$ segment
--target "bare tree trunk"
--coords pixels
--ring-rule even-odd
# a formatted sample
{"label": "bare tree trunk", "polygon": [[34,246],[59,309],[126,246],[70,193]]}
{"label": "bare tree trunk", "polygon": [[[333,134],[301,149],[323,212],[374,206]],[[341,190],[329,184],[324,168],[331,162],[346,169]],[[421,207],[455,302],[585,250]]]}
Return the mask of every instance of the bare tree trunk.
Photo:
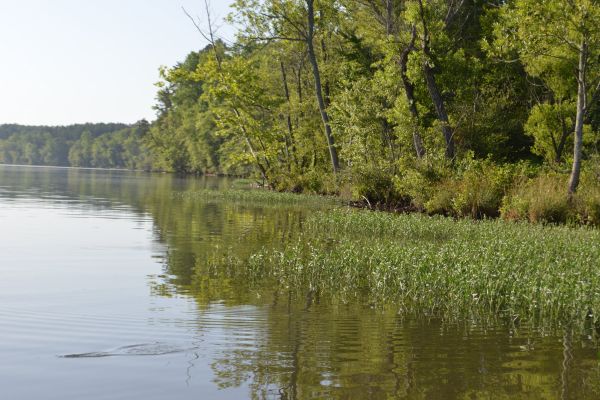
{"label": "bare tree trunk", "polygon": [[[293,68],[295,79],[295,87],[296,93],[298,100],[299,108],[298,112],[295,117],[295,129],[298,130],[300,129],[301,120],[304,116],[303,108],[304,96],[302,74],[302,70],[304,66],[304,60],[300,60],[298,64],[297,69]],[[303,151],[305,152],[295,154],[297,155],[296,160],[301,170],[305,170],[309,164],[308,151]]]}
{"label": "bare tree trunk", "polygon": [[419,115],[414,94],[414,86],[408,77],[407,72],[407,68],[408,58],[410,54],[414,49],[416,37],[416,28],[413,24],[411,40],[407,47],[403,51],[400,59],[401,77],[405,91],[405,94],[408,102],[412,120],[411,122],[413,126],[413,144],[418,158],[422,158],[425,154],[425,151],[422,139],[419,132]]}
{"label": "bare tree trunk", "polygon": [[574,155],[572,169],[568,186],[568,194],[571,198],[576,191],[579,183],[580,177],[582,155],[583,139],[583,132],[584,120],[587,104],[586,68],[587,62],[587,43],[583,40],[581,47],[579,56],[578,77],[578,91],[577,108],[574,141]]}
{"label": "bare tree trunk", "polygon": [[[327,78],[323,84],[323,89],[325,106],[327,109],[330,107],[331,101],[330,86],[328,81]],[[328,57],[326,44],[324,39],[321,39],[321,48],[323,60],[323,63],[326,65],[328,61]]]}
{"label": "bare tree trunk", "polygon": [[[249,149],[251,154],[254,159],[264,181],[270,184],[269,181],[266,168],[264,166],[261,162],[250,139],[245,126],[241,122],[241,116],[239,110],[235,107],[232,108],[239,122],[240,128],[243,134],[246,143]],[[267,162],[269,161],[265,159]]]}
{"label": "bare tree trunk", "polygon": [[323,123],[331,160],[333,172],[337,173],[339,169],[339,162],[328,114],[324,99],[320,73],[313,42],[314,38],[314,29],[315,25],[314,16],[314,0],[305,0],[307,5],[308,23],[308,34],[306,35],[306,39],[308,50],[308,56],[312,66],[315,85],[315,90],[319,108]]}
{"label": "bare tree trunk", "polygon": [[296,80],[295,85],[296,83],[296,94],[298,98],[298,103],[300,107],[299,111],[296,116],[295,121],[295,125],[298,130],[300,123],[300,119],[303,115],[302,108],[303,99],[302,80],[302,75],[301,77],[303,62],[299,62],[298,69],[297,71],[293,66],[292,69]]}
{"label": "bare tree trunk", "polygon": [[394,0],[385,0],[386,16],[386,33],[388,36],[393,34],[395,30],[394,17]]}
{"label": "bare tree trunk", "polygon": [[555,161],[557,164],[561,162],[563,154],[567,139],[571,132],[573,132],[574,128],[573,126],[567,128],[566,122],[564,116],[561,115],[561,122],[562,132],[559,143],[556,146],[554,138],[552,135],[553,145],[555,145]]}
{"label": "bare tree trunk", "polygon": [[288,131],[288,135],[285,139],[286,143],[286,151],[289,157],[295,161],[295,155],[296,151],[295,146],[294,134],[291,115],[291,104],[290,95],[287,78],[287,75],[283,61],[281,61],[280,64],[281,71],[284,90],[285,95],[288,105],[288,109],[286,117],[287,127]]}
{"label": "bare tree trunk", "polygon": [[300,62],[298,66],[298,70],[296,74],[296,89],[298,97],[298,102],[301,104],[303,101],[302,79],[302,75],[303,62]]}
{"label": "bare tree trunk", "polygon": [[455,149],[452,129],[449,123],[449,119],[446,111],[444,102],[437,84],[434,71],[430,63],[432,56],[430,49],[430,40],[427,25],[425,18],[423,4],[422,0],[419,0],[420,14],[424,30],[422,43],[425,60],[423,64],[423,70],[430,96],[435,108],[438,119],[441,124],[441,128],[446,144],[446,157],[449,159],[454,159],[455,153]]}
{"label": "bare tree trunk", "polygon": [[452,129],[450,126],[448,117],[443,100],[436,82],[435,75],[426,60],[424,67],[424,71],[429,93],[434,104],[438,118],[441,124],[441,128],[446,144],[446,157],[449,159],[453,159],[455,155],[455,149]]}

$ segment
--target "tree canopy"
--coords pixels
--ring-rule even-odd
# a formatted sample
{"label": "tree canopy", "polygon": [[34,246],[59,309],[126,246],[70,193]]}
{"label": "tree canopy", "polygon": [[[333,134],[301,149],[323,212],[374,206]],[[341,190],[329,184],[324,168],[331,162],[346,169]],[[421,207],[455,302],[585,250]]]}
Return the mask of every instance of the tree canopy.
{"label": "tree canopy", "polygon": [[228,20],[239,28],[235,42],[220,41],[211,24],[193,23],[210,45],[190,53],[177,65],[161,68],[155,107],[158,118],[141,134],[131,127],[119,127],[100,134],[91,127],[71,130],[58,136],[42,128],[26,135],[6,135],[7,127],[0,129],[3,162],[50,163],[91,166],[147,167],[167,171],[255,176],[274,189],[283,190],[341,193],[348,184],[359,198],[416,202],[428,189],[462,176],[475,162],[498,166],[527,164],[558,173],[571,172],[565,191],[572,195],[578,187],[582,167],[597,165],[600,124],[600,3],[596,0],[236,0]]}

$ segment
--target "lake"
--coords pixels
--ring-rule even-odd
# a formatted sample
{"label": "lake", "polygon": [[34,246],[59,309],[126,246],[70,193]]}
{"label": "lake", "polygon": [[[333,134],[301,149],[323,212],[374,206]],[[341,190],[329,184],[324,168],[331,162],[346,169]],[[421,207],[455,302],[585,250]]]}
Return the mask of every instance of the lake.
{"label": "lake", "polygon": [[434,319],[412,318],[390,307],[379,308],[367,304],[330,302],[310,294],[302,295],[268,281],[258,290],[219,272],[211,261],[216,257],[250,254],[266,246],[278,246],[302,228],[303,219],[315,208],[296,204],[265,204],[189,194],[208,189],[219,191],[238,186],[236,181],[223,178],[182,178],[172,175],[135,172],[33,167],[0,166],[0,386],[3,399],[422,399],[592,399],[600,397],[600,367],[597,343],[589,338],[503,324],[481,325],[473,321],[450,323]]}

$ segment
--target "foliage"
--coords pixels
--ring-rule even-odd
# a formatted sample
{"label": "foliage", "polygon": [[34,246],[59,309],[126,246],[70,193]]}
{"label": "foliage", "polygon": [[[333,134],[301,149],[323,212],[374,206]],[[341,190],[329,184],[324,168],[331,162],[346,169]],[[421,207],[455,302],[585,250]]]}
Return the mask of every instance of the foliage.
{"label": "foliage", "polygon": [[600,225],[600,187],[597,176],[588,172],[584,175],[580,191],[575,196],[568,198],[560,189],[566,180],[566,176],[554,173],[543,173],[530,179],[523,177],[519,179],[517,184],[512,187],[503,201],[501,211],[504,218],[510,220],[527,220],[531,222],[554,223],[581,223],[589,225]]}
{"label": "foliage", "polygon": [[119,124],[95,124],[75,125],[63,127],[31,127],[16,125],[4,125],[0,126],[0,145],[0,162],[14,164],[66,166],[138,169],[151,169],[151,159],[144,142],[144,136],[148,129],[148,122],[140,121],[136,125],[130,126]]}
{"label": "foliage", "polygon": [[407,198],[401,195],[396,189],[390,174],[385,171],[375,168],[360,170],[352,179],[355,198],[359,199],[363,199],[370,205],[376,205],[401,206],[407,203]]}
{"label": "foliage", "polygon": [[[480,218],[504,215],[527,220],[565,220],[581,204],[570,200],[563,213],[563,192],[573,195],[579,179],[571,179],[567,189],[546,176],[532,181],[531,165],[562,171],[573,161],[573,172],[582,163],[587,170],[599,144],[600,108],[600,8],[597,0],[446,1],[442,0],[329,0],[267,1],[237,0],[228,19],[239,27],[236,39],[228,44],[209,34],[209,46],[190,53],[174,67],[161,67],[155,106],[157,118],[143,134],[118,132],[126,126],[99,131],[93,126],[82,126],[59,137],[44,128],[18,137],[5,135],[10,126],[0,128],[0,155],[2,162],[136,168],[198,174],[223,174],[249,177],[274,190],[326,194],[342,194],[366,205],[421,210],[428,213]],[[591,205],[576,213],[581,221],[595,220]],[[552,196],[534,201],[536,189],[553,190]]]}

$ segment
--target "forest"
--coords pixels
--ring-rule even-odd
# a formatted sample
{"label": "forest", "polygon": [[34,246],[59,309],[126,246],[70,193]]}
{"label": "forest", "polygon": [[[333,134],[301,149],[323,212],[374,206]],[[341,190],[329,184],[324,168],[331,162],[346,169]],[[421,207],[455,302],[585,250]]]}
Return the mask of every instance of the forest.
{"label": "forest", "polygon": [[516,0],[512,1],[452,0],[237,0],[228,20],[240,30],[234,44],[220,40],[208,13],[206,22],[190,17],[201,35],[212,44],[199,52],[193,52],[175,67],[161,70],[157,107],[158,117],[150,131],[151,145],[163,169],[190,171],[205,171],[234,174],[254,173],[275,190],[337,194],[374,206],[459,216],[490,217],[501,215],[507,219],[552,222],[574,221],[597,224],[600,216],[600,156],[598,152],[600,121],[600,6],[597,0]]}
{"label": "forest", "polygon": [[27,126],[12,124],[0,125],[0,163],[11,164],[107,168],[152,169],[151,157],[143,138],[149,129],[149,125],[147,121],[142,120],[131,126],[125,124],[103,123],[48,127],[50,126]]}
{"label": "forest", "polygon": [[207,1],[204,19],[186,13],[209,46],[190,53],[177,65],[161,68],[155,107],[157,119],[148,126],[70,137],[40,131],[14,135],[0,141],[0,156],[5,163],[56,163],[63,165],[137,168],[200,174],[222,174],[252,177],[274,190],[338,195],[372,208],[421,211],[433,214],[551,222],[600,224],[600,2],[596,0],[236,0],[227,21],[238,29],[234,43],[220,38]]}

